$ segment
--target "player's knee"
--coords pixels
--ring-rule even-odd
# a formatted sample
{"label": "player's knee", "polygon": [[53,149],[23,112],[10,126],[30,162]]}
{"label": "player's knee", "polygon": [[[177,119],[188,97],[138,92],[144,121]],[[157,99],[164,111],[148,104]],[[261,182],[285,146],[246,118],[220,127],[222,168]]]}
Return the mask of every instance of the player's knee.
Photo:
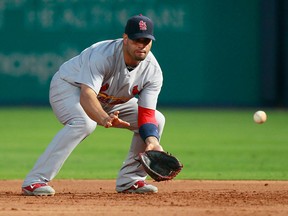
{"label": "player's knee", "polygon": [[87,136],[92,133],[95,129],[97,124],[95,123],[97,122],[95,122],[89,118],[76,118],[72,120],[67,123],[72,127],[76,127],[79,128],[82,132],[84,134]]}
{"label": "player's knee", "polygon": [[155,112],[156,115],[155,115],[157,123],[158,123],[158,128],[160,136],[161,135],[163,131],[165,123],[165,116],[160,112],[156,110],[156,114]]}

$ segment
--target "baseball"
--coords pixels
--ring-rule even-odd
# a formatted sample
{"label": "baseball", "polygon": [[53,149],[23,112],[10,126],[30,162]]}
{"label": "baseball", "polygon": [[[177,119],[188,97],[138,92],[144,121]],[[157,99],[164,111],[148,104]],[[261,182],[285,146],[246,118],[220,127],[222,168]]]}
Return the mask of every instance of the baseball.
{"label": "baseball", "polygon": [[253,117],[255,123],[260,124],[264,123],[267,119],[267,116],[265,112],[263,111],[259,111],[255,112],[255,113]]}

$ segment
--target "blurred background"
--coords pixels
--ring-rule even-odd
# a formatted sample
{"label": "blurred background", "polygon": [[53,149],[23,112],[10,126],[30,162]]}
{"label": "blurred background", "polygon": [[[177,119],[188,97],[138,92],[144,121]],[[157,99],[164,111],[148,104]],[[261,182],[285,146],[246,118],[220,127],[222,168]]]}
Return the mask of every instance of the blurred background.
{"label": "blurred background", "polygon": [[164,85],[159,100],[159,106],[176,107],[252,107],[261,106],[286,108],[288,104],[288,0],[164,0],[136,0],[132,1],[124,0],[0,0],[0,106],[28,105],[43,106],[49,105],[48,98],[50,80],[61,64],[95,42],[122,37],[126,20],[130,17],[140,13],[153,19],[155,26],[155,34],[156,40],[153,45],[152,50],[163,70],[164,76]]}

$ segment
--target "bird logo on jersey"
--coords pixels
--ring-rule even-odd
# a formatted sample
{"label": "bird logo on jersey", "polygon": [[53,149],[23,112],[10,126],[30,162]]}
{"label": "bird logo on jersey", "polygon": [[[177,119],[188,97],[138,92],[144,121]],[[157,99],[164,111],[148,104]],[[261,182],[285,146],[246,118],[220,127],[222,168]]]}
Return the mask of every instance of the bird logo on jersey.
{"label": "bird logo on jersey", "polygon": [[139,94],[140,91],[138,89],[138,85],[137,85],[133,87],[132,94],[135,95]]}
{"label": "bird logo on jersey", "polygon": [[107,83],[101,87],[100,92],[108,90],[109,86],[109,84]]}

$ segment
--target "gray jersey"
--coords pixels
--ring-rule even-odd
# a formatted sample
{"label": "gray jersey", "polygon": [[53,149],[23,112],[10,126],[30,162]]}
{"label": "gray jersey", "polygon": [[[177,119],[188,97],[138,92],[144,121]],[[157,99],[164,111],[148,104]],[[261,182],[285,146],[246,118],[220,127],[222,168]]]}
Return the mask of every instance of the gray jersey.
{"label": "gray jersey", "polygon": [[96,43],[86,49],[79,55],[64,63],[59,70],[61,78],[74,85],[84,84],[90,87],[96,92],[98,99],[104,107],[109,107],[126,102],[137,95],[139,99],[138,104],[143,107],[151,109],[156,109],[157,100],[160,92],[163,80],[161,69],[151,50],[147,56],[134,70],[130,71],[126,67],[122,50],[123,39],[119,39],[115,40],[109,40]]}

